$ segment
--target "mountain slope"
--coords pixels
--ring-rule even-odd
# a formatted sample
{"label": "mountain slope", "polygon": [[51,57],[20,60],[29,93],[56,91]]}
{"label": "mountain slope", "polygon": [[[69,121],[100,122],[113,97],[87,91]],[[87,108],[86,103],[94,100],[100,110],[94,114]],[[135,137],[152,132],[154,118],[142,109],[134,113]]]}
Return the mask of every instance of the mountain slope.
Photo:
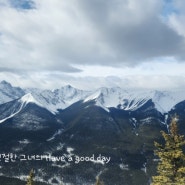
{"label": "mountain slope", "polygon": [[[185,110],[185,94],[183,90],[165,91],[141,90],[133,90],[117,88],[103,88],[93,91],[84,91],[68,86],[53,90],[27,89],[17,91],[10,84],[2,83],[8,89],[4,89],[3,96],[10,97],[0,104],[0,151],[3,153],[11,153],[19,156],[23,154],[30,156],[34,156],[38,155],[49,156],[50,161],[42,160],[36,160],[19,161],[19,159],[14,163],[2,163],[1,168],[1,173],[6,176],[24,178],[34,166],[38,180],[55,185],[61,184],[61,179],[66,184],[85,184],[89,185],[94,184],[95,178],[99,175],[106,185],[110,185],[114,184],[119,185],[148,185],[152,175],[155,173],[156,161],[153,153],[154,147],[154,141],[162,142],[160,130],[168,131],[168,125],[173,114],[179,114],[179,126],[181,134],[185,134],[185,118],[184,114]],[[6,90],[10,93],[12,88],[18,93],[11,97],[6,95]],[[65,157],[65,160],[59,162],[60,157]],[[89,161],[84,161],[89,158],[93,159]],[[102,160],[97,160],[98,156]]]}
{"label": "mountain slope", "polygon": [[91,100],[95,100],[97,106],[101,106],[103,108],[108,111],[107,107],[108,108],[112,107],[121,109],[125,110],[134,111],[144,105],[147,101],[152,100],[157,110],[162,113],[166,113],[172,109],[176,104],[184,100],[185,100],[185,95],[184,90],[165,91],[145,90],[126,90],[119,88],[100,88],[93,93],[84,100],[84,102],[90,101]]}
{"label": "mountain slope", "polygon": [[54,125],[57,121],[54,115],[50,112],[41,104],[36,100],[35,101],[34,97],[29,93],[16,100],[11,101],[7,103],[3,104],[0,105],[0,113],[1,111],[0,118],[0,123],[7,126],[21,129],[32,130],[38,130],[43,129],[48,127],[49,125],[44,123],[50,122]]}
{"label": "mountain slope", "polygon": [[0,110],[2,114],[0,116],[0,123],[2,123],[7,120],[13,117],[23,110],[26,106],[27,104],[31,103],[36,104],[41,107],[43,107],[40,103],[36,101],[30,93],[29,93],[25,95],[19,99],[11,101],[2,105],[0,105]]}
{"label": "mountain slope", "polygon": [[59,89],[56,89],[52,91],[48,90],[30,89],[26,89],[25,92],[30,93],[31,91],[32,96],[46,108],[51,112],[53,113],[57,113],[58,109],[64,109],[76,102],[85,98],[90,93],[89,91],[85,91],[79,90],[68,85],[69,86],[65,86]]}
{"label": "mountain slope", "polygon": [[18,98],[22,97],[25,93],[22,89],[18,87],[14,87],[9,83],[5,81],[1,81],[0,84],[0,104],[8,102]]}
{"label": "mountain slope", "polygon": [[22,89],[18,87],[12,87],[11,84],[3,80],[0,84],[0,104],[6,103],[13,100],[17,99],[27,94],[31,93],[31,94],[35,100],[52,113],[56,114],[59,109],[64,109],[77,102],[81,100],[85,102],[93,100],[96,101],[96,105],[101,107],[107,111],[110,111],[107,109],[112,107],[130,111],[134,111],[144,105],[148,100],[152,100],[154,104],[156,109],[163,114],[168,112],[177,104],[184,100],[185,100],[185,94],[183,89],[167,91],[146,90],[142,90],[136,89],[135,90],[129,89],[122,89],[118,87],[110,88],[101,88],[94,91],[85,91],[74,88],[69,85],[62,87],[58,89],[50,90],[44,90],[33,88]]}

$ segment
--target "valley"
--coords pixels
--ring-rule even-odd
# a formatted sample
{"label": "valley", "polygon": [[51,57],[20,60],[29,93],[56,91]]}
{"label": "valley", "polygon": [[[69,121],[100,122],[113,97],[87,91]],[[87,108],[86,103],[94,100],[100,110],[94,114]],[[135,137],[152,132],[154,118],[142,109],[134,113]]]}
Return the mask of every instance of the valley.
{"label": "valley", "polygon": [[35,180],[41,183],[48,183],[52,185],[69,184],[82,185],[94,185],[97,176],[104,181],[105,185],[142,185],[146,185],[150,184],[151,176],[155,174],[157,162],[157,159],[153,152],[154,148],[154,141],[163,142],[160,131],[168,132],[168,125],[172,117],[176,114],[180,117],[178,122],[181,134],[185,134],[185,117],[184,113],[185,109],[185,96],[183,90],[167,91],[141,90],[135,91],[127,89],[116,88],[101,88],[94,91],[83,91],[70,86],[66,86],[52,91],[48,90],[32,89],[22,89],[19,87],[14,87],[7,82],[3,81],[0,84],[0,152],[1,156],[0,167],[0,173],[2,178],[7,178],[7,184],[11,178],[15,183],[18,179],[25,181],[30,170],[34,168],[35,174]]}

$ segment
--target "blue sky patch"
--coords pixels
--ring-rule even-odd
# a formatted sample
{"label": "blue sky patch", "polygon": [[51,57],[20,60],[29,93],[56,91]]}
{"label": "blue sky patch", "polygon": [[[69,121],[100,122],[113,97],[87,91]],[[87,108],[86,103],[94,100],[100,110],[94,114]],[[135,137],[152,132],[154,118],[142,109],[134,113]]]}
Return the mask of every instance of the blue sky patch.
{"label": "blue sky patch", "polygon": [[9,1],[13,7],[15,7],[17,9],[31,9],[35,8],[35,5],[33,1],[29,0],[9,0]]}
{"label": "blue sky patch", "polygon": [[174,6],[174,1],[172,0],[164,0],[165,4],[164,2],[163,10],[163,14],[162,12],[163,16],[167,16],[173,13],[178,14],[179,13],[178,9]]}

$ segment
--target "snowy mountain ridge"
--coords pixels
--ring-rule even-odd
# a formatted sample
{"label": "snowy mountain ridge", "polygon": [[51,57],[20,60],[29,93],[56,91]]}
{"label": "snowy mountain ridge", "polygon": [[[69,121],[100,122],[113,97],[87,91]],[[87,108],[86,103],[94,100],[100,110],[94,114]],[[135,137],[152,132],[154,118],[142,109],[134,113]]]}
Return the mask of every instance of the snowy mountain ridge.
{"label": "snowy mountain ridge", "polygon": [[84,100],[86,102],[91,100],[95,100],[96,101],[96,105],[100,106],[106,110],[110,107],[120,108],[121,109],[133,111],[139,108],[147,102],[147,101],[152,100],[155,105],[155,107],[158,111],[162,113],[166,113],[169,111],[178,103],[185,100],[185,95],[184,90],[165,91],[147,90],[126,90],[119,88],[100,88]]}
{"label": "snowy mountain ridge", "polygon": [[13,87],[9,82],[2,81],[0,84],[0,104],[6,103],[16,99],[18,99],[26,104],[29,103],[34,103],[41,107],[43,107],[50,111],[51,113],[56,114],[59,109],[64,109],[77,102],[81,100],[82,102],[95,101],[96,105],[101,107],[107,111],[110,109],[107,108],[113,107],[125,110],[132,111],[136,110],[145,104],[147,101],[152,100],[155,105],[155,107],[158,111],[162,113],[166,113],[169,111],[178,103],[185,100],[185,95],[184,90],[161,91],[151,90],[135,90],[121,89],[120,87],[108,88],[104,87],[98,89],[94,91],[86,91],[77,89],[69,85],[59,88],[61,89],[56,89],[52,91],[50,90],[42,90],[35,88],[26,89],[22,89],[19,87]]}

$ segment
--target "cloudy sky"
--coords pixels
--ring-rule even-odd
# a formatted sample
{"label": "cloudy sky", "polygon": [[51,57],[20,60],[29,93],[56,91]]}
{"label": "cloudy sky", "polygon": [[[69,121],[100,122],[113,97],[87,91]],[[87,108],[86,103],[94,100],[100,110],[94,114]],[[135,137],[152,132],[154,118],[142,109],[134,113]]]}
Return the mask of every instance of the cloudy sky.
{"label": "cloudy sky", "polygon": [[117,86],[129,88],[153,88],[157,89],[170,88],[177,88],[185,86],[185,0],[0,0],[0,80],[6,80],[17,86],[27,87],[54,88],[69,84],[82,89],[97,88],[101,86]]}

